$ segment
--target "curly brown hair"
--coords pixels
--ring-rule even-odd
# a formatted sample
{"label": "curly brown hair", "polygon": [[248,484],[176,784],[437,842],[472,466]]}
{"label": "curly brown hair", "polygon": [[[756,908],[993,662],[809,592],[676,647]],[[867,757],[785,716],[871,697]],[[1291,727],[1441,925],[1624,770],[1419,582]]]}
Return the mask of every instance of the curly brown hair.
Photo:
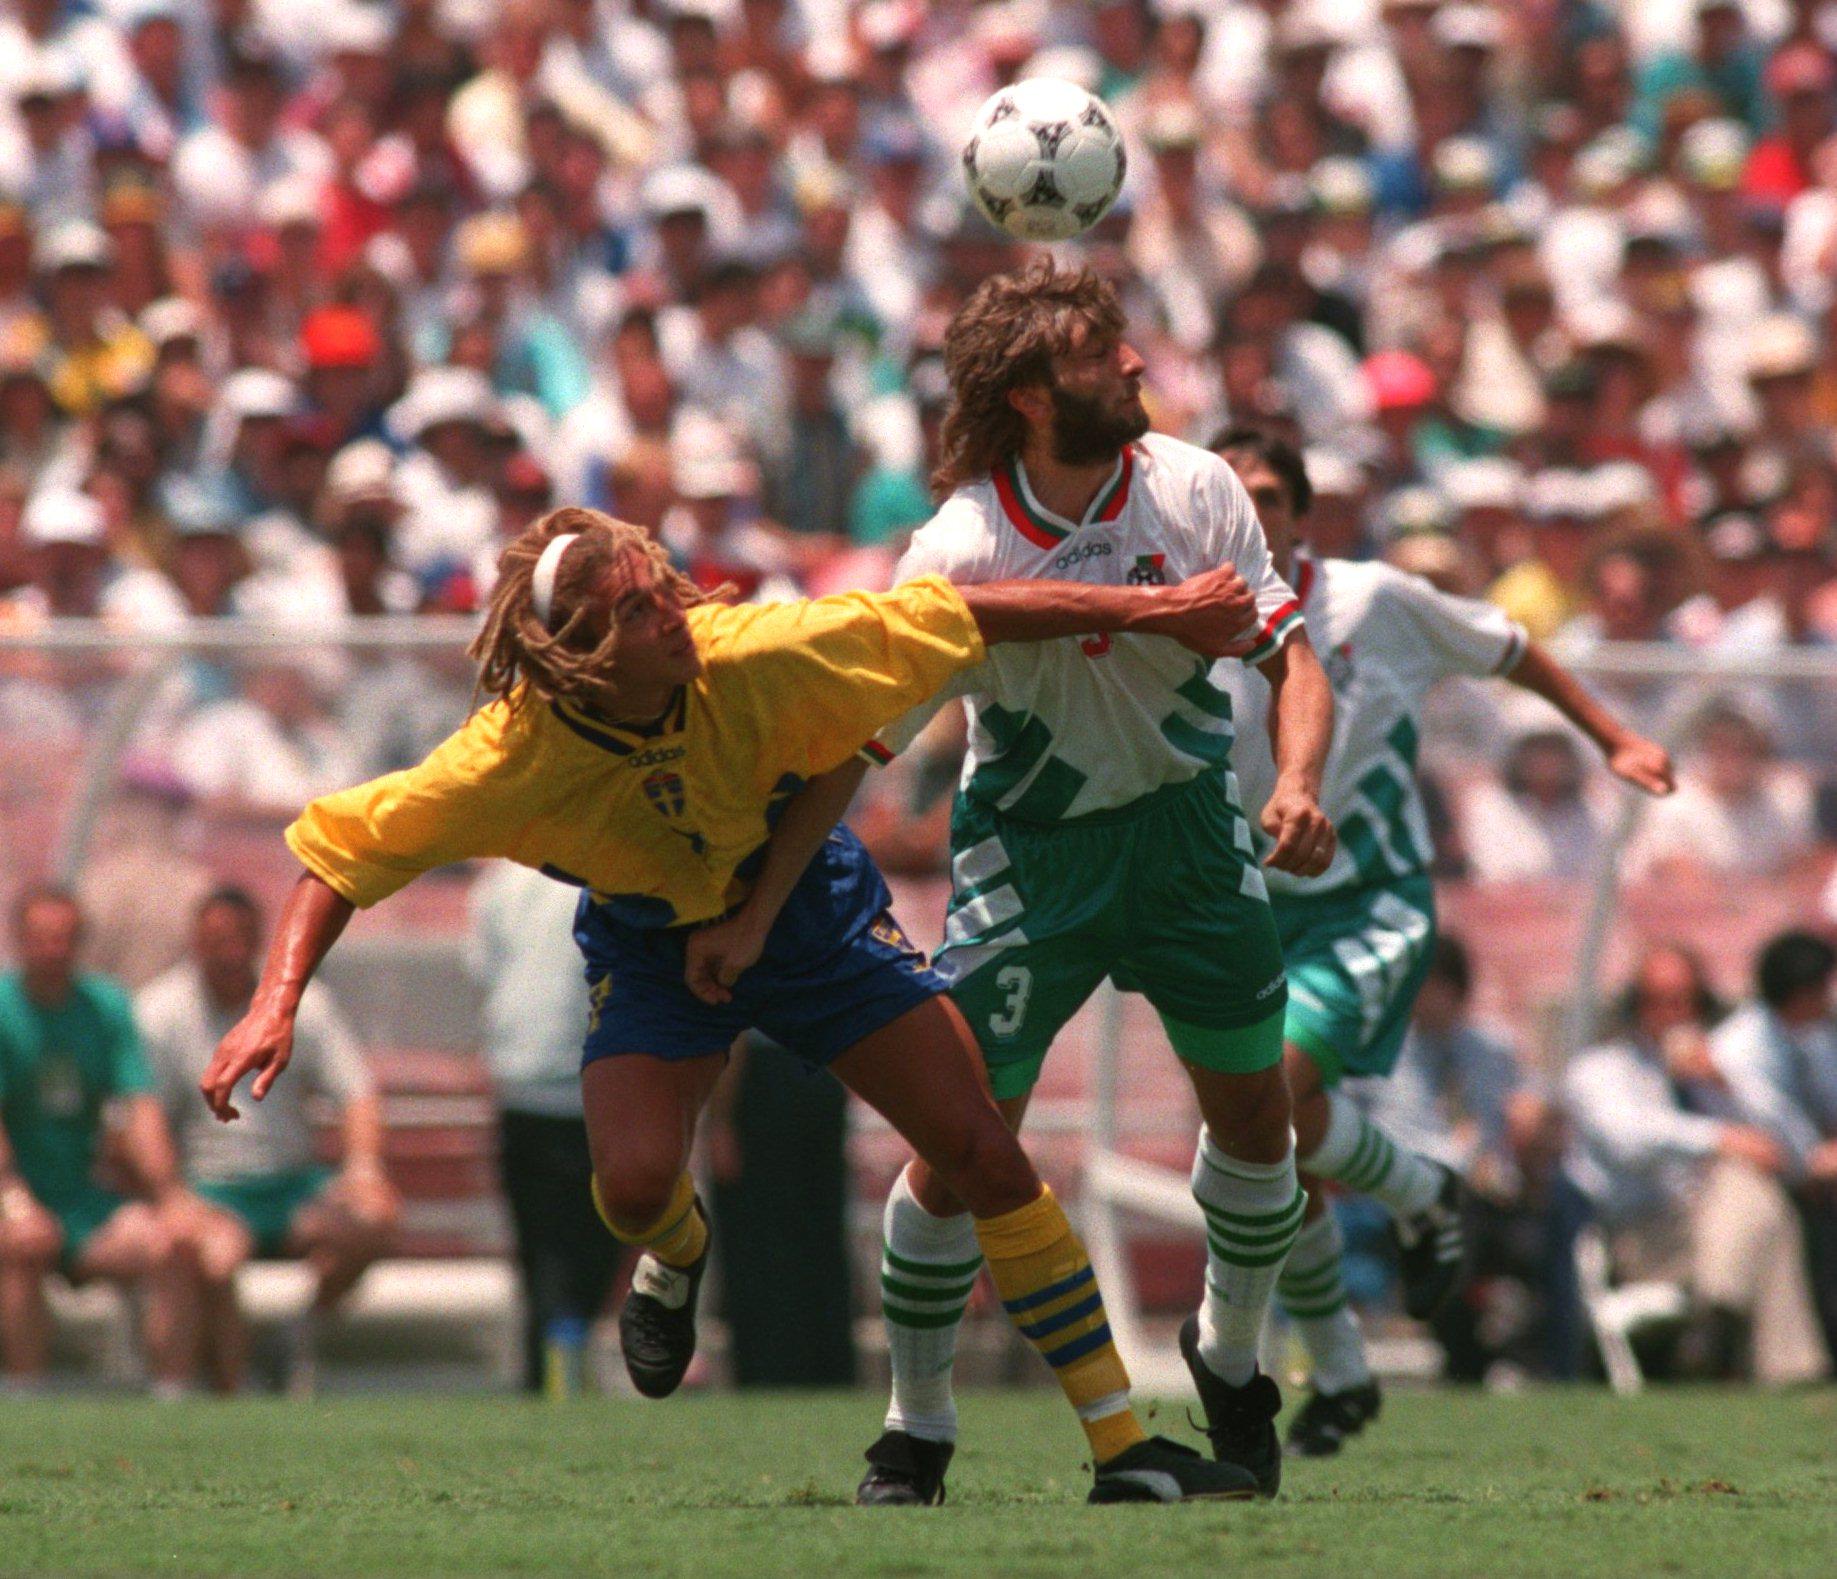
{"label": "curly brown hair", "polygon": [[953,319],[944,338],[944,360],[952,391],[940,436],[940,459],[930,481],[939,499],[967,483],[988,476],[1000,461],[1020,451],[1026,435],[1025,421],[1007,400],[1011,391],[1031,385],[1051,384],[1053,359],[1071,349],[1081,326],[1088,335],[1119,337],[1126,327],[1122,306],[1114,288],[1087,267],[1060,268],[1044,256],[1016,273],[992,276],[981,283]]}
{"label": "curly brown hair", "polygon": [[[521,687],[545,700],[568,697],[602,704],[616,701],[615,659],[619,630],[604,602],[592,596],[626,553],[638,552],[654,565],[659,581],[685,608],[721,598],[727,589],[706,593],[674,568],[662,546],[641,528],[591,509],[569,506],[549,512],[505,547],[501,554],[484,626],[468,650],[481,665],[477,691],[510,702]],[[535,566],[552,538],[575,533],[579,540],[564,550],[556,575],[549,627],[535,613],[532,585]]]}

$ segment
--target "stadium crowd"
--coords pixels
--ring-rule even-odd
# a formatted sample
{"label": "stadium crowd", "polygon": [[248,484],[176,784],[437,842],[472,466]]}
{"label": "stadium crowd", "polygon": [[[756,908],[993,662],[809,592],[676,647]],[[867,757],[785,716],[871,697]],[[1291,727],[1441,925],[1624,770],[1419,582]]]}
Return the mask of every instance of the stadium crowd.
{"label": "stadium crowd", "polygon": [[[1631,640],[1750,660],[1837,641],[1837,4],[1799,0],[1102,0],[1052,6],[1021,0],[8,0],[0,9],[0,632],[89,617],[130,635],[236,614],[298,641],[239,664],[193,659],[144,710],[132,761],[148,819],[182,801],[274,829],[315,794],[417,759],[463,715],[472,676],[457,657],[344,658],[323,637],[346,617],[478,610],[500,545],[557,501],[593,504],[654,531],[694,580],[764,597],[882,583],[933,503],[926,483],[946,396],[941,334],[972,286],[1021,255],[969,207],[956,152],[982,98],[1025,75],[1076,79],[1114,106],[1132,158],[1123,198],[1078,247],[1124,296],[1156,427],[1202,442],[1226,423],[1255,422],[1305,447],[1320,554],[1387,557],[1448,587],[1490,597],[1571,658]],[[1639,966],[1623,1035],[1536,1098],[1509,1057],[1468,1107],[1462,1143],[1497,1163],[1502,1251],[1529,1265],[1511,1223],[1587,1211],[1613,1223],[1648,1164],[1670,1180],[1670,1227],[1698,1208],[1703,1158],[1771,1180],[1763,1219],[1829,1189],[1837,1061],[1819,1012],[1803,1040],[1814,1135],[1725,1103],[1661,1005],[1687,958],[1659,951]],[[1722,690],[1689,721],[1684,789],[1648,817],[1627,858],[1635,877],[1817,881],[1837,829],[1837,705],[1804,686]],[[1450,698],[1442,713],[1456,756],[1426,761],[1439,809],[1439,875],[1492,883],[1588,876],[1613,833],[1572,737],[1533,713],[1498,722]],[[181,960],[210,874],[179,868],[158,822],[85,889],[94,940],[136,988]],[[53,754],[95,728],[122,672],[0,651],[0,741]],[[936,869],[959,738],[948,721],[859,818],[889,871]],[[1685,1119],[1663,1134],[1606,1133],[1580,1091],[1630,1059]],[[1423,1113],[1444,1111],[1457,1076],[1448,1021],[1422,1028]],[[358,1168],[346,1247],[357,1260],[395,1204]],[[325,1079],[363,1116],[363,1087],[328,1029]],[[128,899],[136,870],[168,884],[164,916]],[[1653,723],[1663,698],[1628,679],[1621,698]],[[1748,1029],[1778,1012],[1764,969]],[[165,1020],[208,1017],[194,990]],[[1674,1232],[1651,1260],[1687,1268]],[[1826,1323],[1835,1258],[1821,1227]],[[1751,1314],[1752,1288],[1709,1301]]]}

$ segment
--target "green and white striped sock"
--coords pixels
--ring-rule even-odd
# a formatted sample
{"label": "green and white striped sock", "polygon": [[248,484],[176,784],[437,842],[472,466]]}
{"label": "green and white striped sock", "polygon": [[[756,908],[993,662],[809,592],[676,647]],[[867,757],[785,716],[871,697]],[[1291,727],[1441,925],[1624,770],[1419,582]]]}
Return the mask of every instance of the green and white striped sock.
{"label": "green and white striped sock", "polygon": [[1256,1371],[1258,1339],[1278,1276],[1301,1225],[1307,1198],[1299,1186],[1293,1154],[1275,1164],[1250,1163],[1226,1155],[1203,1127],[1191,1178],[1193,1194],[1206,1216],[1208,1249],[1205,1292],[1199,1314],[1199,1353],[1209,1369],[1235,1387],[1245,1384]]}
{"label": "green and white striped sock", "polygon": [[1392,1141],[1383,1131],[1371,1123],[1355,1103],[1339,1091],[1328,1092],[1329,1123],[1318,1148],[1300,1161],[1310,1174],[1334,1180],[1352,1190],[1372,1196],[1398,1217],[1409,1217],[1426,1209],[1436,1199],[1443,1175],[1430,1161]]}
{"label": "green and white striped sock", "polygon": [[1365,1383],[1371,1378],[1358,1321],[1347,1302],[1342,1276],[1343,1235],[1330,1209],[1300,1232],[1284,1265],[1277,1289],[1280,1306],[1294,1325],[1309,1356],[1315,1388],[1324,1393],[1337,1393]]}
{"label": "green and white striped sock", "polygon": [[932,1441],[955,1441],[957,1413],[952,1390],[952,1371],[960,1322],[984,1259],[970,1213],[944,1218],[931,1215],[918,1202],[903,1171],[888,1198],[883,1222],[882,1303],[891,1364],[892,1393],[885,1427]]}

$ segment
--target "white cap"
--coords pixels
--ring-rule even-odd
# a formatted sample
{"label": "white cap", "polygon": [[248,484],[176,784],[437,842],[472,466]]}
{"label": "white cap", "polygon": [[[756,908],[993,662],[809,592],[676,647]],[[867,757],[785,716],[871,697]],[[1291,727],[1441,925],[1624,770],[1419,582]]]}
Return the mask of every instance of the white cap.
{"label": "white cap", "polygon": [[321,47],[326,54],[343,54],[385,55],[393,44],[393,30],[390,20],[378,6],[354,1],[329,7],[315,25]]}
{"label": "white cap", "polygon": [[1512,510],[1516,508],[1523,492],[1524,474],[1521,465],[1502,457],[1481,457],[1450,465],[1440,477],[1441,487],[1458,512],[1483,509]]}
{"label": "white cap", "polygon": [[1800,319],[1788,314],[1777,313],[1768,316],[1752,327],[1747,336],[1747,372],[1750,379],[1790,376],[1810,371],[1815,366],[1818,355],[1817,339],[1810,328]]}
{"label": "white cap", "polygon": [[26,504],[21,523],[22,536],[32,545],[66,544],[101,548],[106,543],[106,519],[102,505],[94,498],[73,488],[47,487],[32,495]]}
{"label": "white cap", "polygon": [[57,226],[42,237],[34,249],[33,265],[40,274],[52,274],[73,267],[107,268],[113,260],[113,247],[107,235],[97,226],[86,221],[68,221]]}
{"label": "white cap", "polygon": [[261,189],[256,202],[257,218],[262,226],[276,230],[294,225],[320,226],[323,214],[320,186],[309,178],[297,175],[277,179]]}
{"label": "white cap", "polygon": [[1367,477],[1358,465],[1338,450],[1323,448],[1309,448],[1304,455],[1304,462],[1311,488],[1316,498],[1358,498],[1366,491]]}
{"label": "white cap", "polygon": [[1503,39],[1503,25],[1497,12],[1485,6],[1465,2],[1442,6],[1436,13],[1431,24],[1431,36],[1445,48],[1471,47],[1490,51],[1498,48]]}
{"label": "white cap", "polygon": [[386,414],[390,426],[402,439],[416,441],[432,428],[447,423],[486,424],[497,412],[498,401],[487,377],[471,368],[444,366],[426,369],[414,376],[405,393]]}
{"label": "white cap", "polygon": [[284,376],[269,369],[249,368],[232,373],[220,386],[219,399],[224,408],[237,417],[245,420],[260,418],[284,418],[294,415],[299,407],[299,399],[294,384]]}
{"label": "white cap", "polygon": [[1031,55],[1019,72],[1020,80],[1043,78],[1072,82],[1095,95],[1103,79],[1105,66],[1101,56],[1087,45],[1059,44],[1042,49]]}
{"label": "white cap", "polygon": [[149,304],[139,315],[138,326],[155,347],[163,347],[176,341],[188,339],[197,340],[202,338],[206,329],[206,321],[200,309],[191,302],[181,297],[169,296]]}
{"label": "white cap", "polygon": [[323,485],[327,493],[339,499],[372,498],[396,499],[394,479],[395,463],[393,452],[380,440],[365,437],[347,444],[331,458]]}
{"label": "white cap", "polygon": [[57,98],[78,91],[84,84],[84,73],[81,61],[67,50],[55,44],[29,50],[12,74],[8,85],[15,103],[34,97]]}
{"label": "white cap", "polygon": [[679,415],[670,438],[672,481],[676,492],[685,499],[714,499],[748,494],[756,487],[757,473],[731,429],[724,422],[704,412],[691,408]]}
{"label": "white cap", "polygon": [[651,173],[643,182],[640,194],[642,205],[647,215],[654,221],[674,213],[694,211],[711,220],[721,200],[721,185],[718,178],[704,168],[692,164],[680,163],[661,168]]}

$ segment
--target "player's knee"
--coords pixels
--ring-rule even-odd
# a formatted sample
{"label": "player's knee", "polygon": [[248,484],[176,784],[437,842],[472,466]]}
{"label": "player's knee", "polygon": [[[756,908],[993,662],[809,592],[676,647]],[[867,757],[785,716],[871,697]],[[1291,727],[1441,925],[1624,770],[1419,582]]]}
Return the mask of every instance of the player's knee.
{"label": "player's knee", "polygon": [[1206,1125],[1215,1143],[1228,1155],[1252,1162],[1275,1162],[1288,1154],[1293,1111],[1287,1082],[1279,1065],[1254,1075],[1233,1076],[1221,1083],[1206,1106]]}
{"label": "player's knee", "polygon": [[602,1214],[619,1230],[637,1234],[657,1223],[671,1205],[682,1165],[678,1159],[630,1157],[613,1160],[611,1165],[597,1169],[595,1174]]}
{"label": "player's knee", "polygon": [[979,1120],[966,1126],[939,1150],[940,1154],[926,1159],[932,1170],[963,1204],[978,1217],[996,1216],[1025,1206],[1040,1194],[1040,1179],[1017,1139],[992,1111],[985,1122]]}
{"label": "player's knee", "polygon": [[42,1276],[47,1274],[55,1264],[60,1247],[56,1236],[49,1232],[20,1231],[5,1225],[0,1225],[0,1271],[22,1276]]}

